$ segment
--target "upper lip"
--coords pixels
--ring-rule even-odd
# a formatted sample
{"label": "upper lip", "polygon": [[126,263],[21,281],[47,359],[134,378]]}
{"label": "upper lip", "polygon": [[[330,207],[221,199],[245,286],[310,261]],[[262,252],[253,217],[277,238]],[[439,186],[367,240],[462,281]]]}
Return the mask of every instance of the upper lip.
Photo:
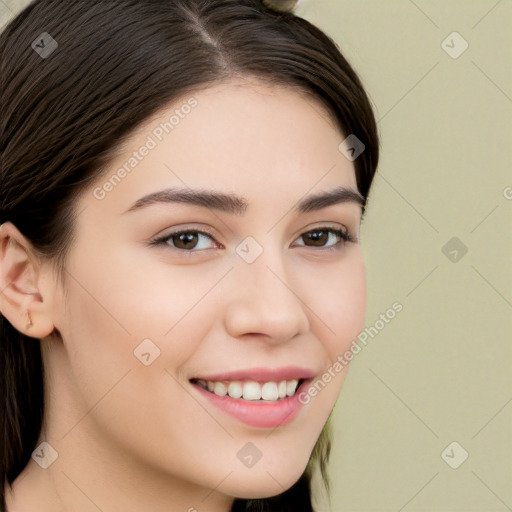
{"label": "upper lip", "polygon": [[254,367],[256,368],[245,369],[223,373],[195,377],[189,380],[221,381],[261,381],[265,382],[298,379],[309,379],[314,377],[316,373],[312,370],[303,367],[293,366],[285,366],[287,367],[274,368]]}

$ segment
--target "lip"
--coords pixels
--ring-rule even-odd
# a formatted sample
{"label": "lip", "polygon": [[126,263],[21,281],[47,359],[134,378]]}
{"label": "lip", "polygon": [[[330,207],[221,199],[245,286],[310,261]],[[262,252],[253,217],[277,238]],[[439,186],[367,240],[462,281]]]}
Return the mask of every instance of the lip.
{"label": "lip", "polygon": [[270,381],[277,382],[284,380],[301,379],[312,379],[317,373],[307,368],[296,366],[285,366],[287,367],[273,368],[257,367],[218,374],[206,376],[197,376],[193,377],[194,380],[217,381],[245,381],[268,382]]}
{"label": "lip", "polygon": [[192,382],[192,385],[202,396],[227,414],[252,427],[263,428],[274,428],[287,425],[295,420],[295,419],[304,405],[299,400],[300,393],[306,390],[314,378],[310,378],[303,381],[293,396],[275,402],[255,401],[247,401],[232,398],[227,395],[222,397],[204,389],[199,385]]}

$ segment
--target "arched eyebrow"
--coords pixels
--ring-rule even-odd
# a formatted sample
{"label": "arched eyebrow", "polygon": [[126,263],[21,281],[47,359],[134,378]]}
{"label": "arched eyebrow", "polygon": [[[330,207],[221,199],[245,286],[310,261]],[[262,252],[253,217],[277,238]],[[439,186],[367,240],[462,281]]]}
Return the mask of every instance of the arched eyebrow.
{"label": "arched eyebrow", "polygon": [[[245,197],[228,194],[212,190],[206,190],[186,188],[169,188],[148,194],[140,198],[127,210],[122,214],[141,210],[155,204],[178,203],[184,203],[219,211],[234,215],[243,216],[247,210],[248,202]],[[321,209],[336,204],[349,202],[359,204],[364,211],[365,202],[364,197],[357,191],[351,188],[341,186],[334,189],[314,194],[301,199],[294,207],[295,213],[305,213]]]}

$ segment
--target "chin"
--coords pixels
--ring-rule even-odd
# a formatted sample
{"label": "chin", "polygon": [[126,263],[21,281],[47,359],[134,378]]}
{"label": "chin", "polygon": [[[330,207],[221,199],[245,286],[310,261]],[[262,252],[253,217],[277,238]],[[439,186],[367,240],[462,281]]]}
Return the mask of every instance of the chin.
{"label": "chin", "polygon": [[239,477],[235,481],[231,481],[227,493],[233,497],[245,499],[261,499],[273,497],[283,493],[293,486],[300,478],[304,472],[297,473],[296,467],[292,474],[284,474],[281,468],[271,471],[263,471],[253,475],[247,471],[245,478]]}

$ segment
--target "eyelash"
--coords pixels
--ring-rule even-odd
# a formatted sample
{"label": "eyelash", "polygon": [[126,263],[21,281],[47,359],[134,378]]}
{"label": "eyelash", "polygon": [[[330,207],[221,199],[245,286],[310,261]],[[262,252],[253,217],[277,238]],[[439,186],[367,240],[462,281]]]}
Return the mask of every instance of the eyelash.
{"label": "eyelash", "polygon": [[[303,245],[299,247],[311,247],[317,250],[332,251],[339,251],[348,243],[354,243],[358,241],[347,231],[326,226],[312,229],[301,234],[299,238],[305,235],[319,231],[322,232],[333,233],[338,236],[341,240],[332,246],[326,247],[319,247]],[[190,249],[190,250],[174,247],[168,244],[167,241],[182,234],[201,234],[208,237],[214,241],[214,237],[211,233],[197,229],[184,229],[154,238],[149,241],[149,246],[160,246],[165,245],[172,249],[185,253],[194,253],[206,251],[210,249],[199,249],[201,250]]]}

